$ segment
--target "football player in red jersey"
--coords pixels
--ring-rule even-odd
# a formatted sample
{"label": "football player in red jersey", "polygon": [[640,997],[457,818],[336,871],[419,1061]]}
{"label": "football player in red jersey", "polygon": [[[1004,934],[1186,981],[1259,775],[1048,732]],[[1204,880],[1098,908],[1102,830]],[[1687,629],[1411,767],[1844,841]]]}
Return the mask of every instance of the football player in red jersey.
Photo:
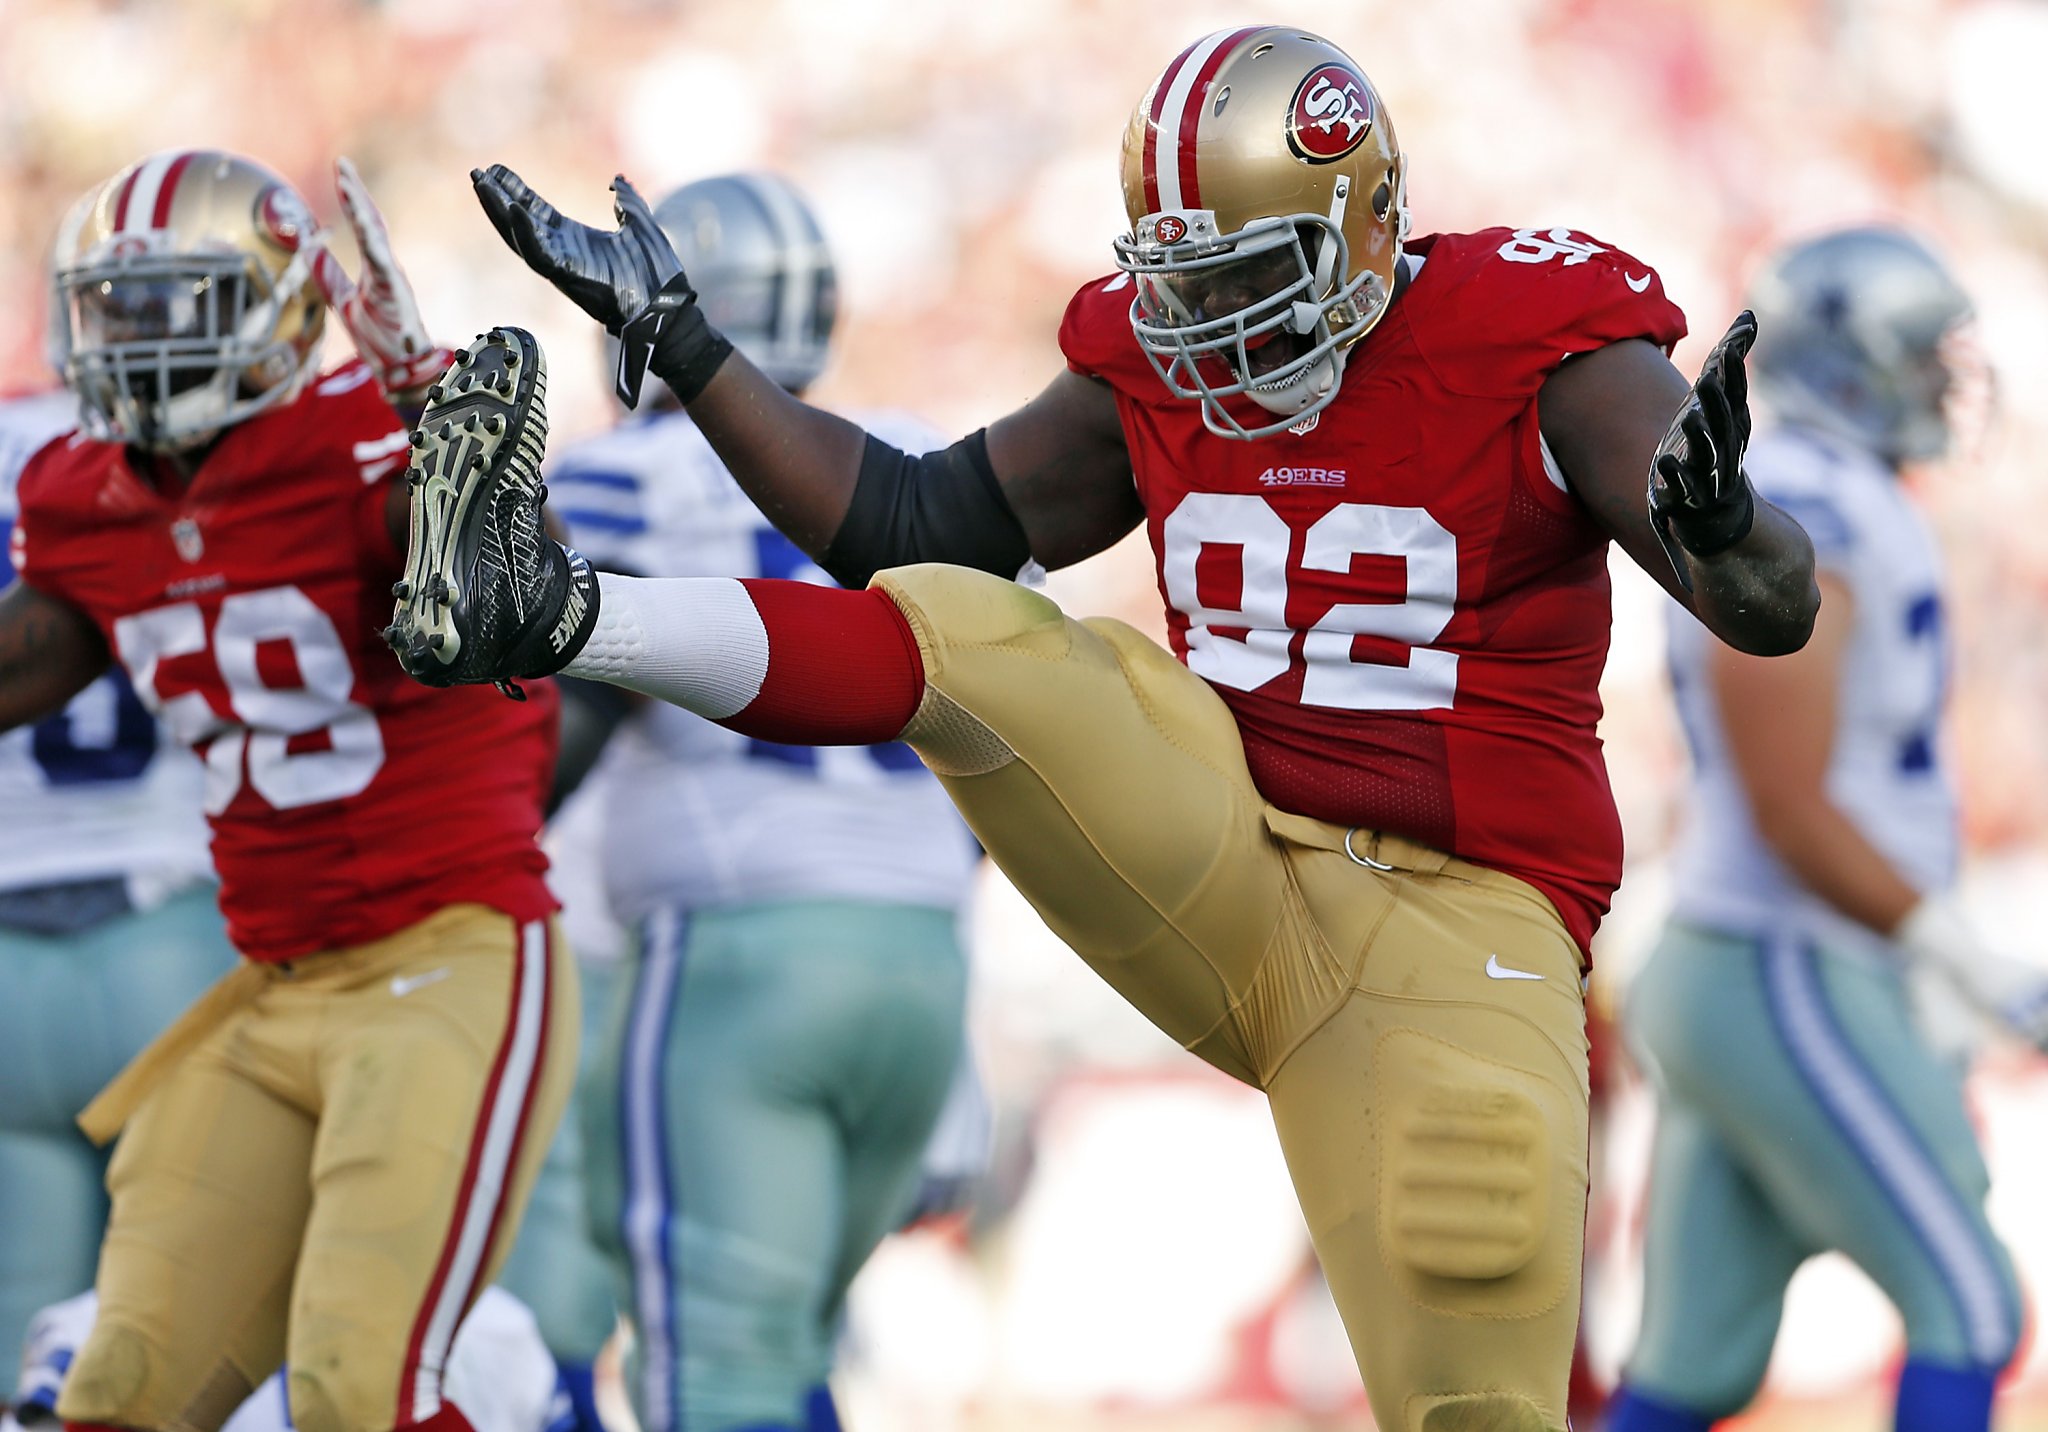
{"label": "football player in red jersey", "polygon": [[[777,390],[712,330],[638,196],[619,182],[617,233],[568,221],[501,167],[474,176],[487,211],[524,259],[620,337],[622,393],[652,366],[766,512],[856,593],[769,582],[595,580],[583,559],[551,545],[505,564],[499,526],[540,500],[534,466],[545,421],[523,382],[539,353],[516,329],[491,334],[458,363],[479,382],[447,410],[495,437],[428,443],[395,642],[409,671],[435,684],[567,671],[653,693],[762,739],[830,744],[903,738],[937,771],[986,848],[1060,935],[1154,1022],[1209,1062],[1266,1090],[1301,1202],[1382,1427],[1419,1431],[1562,1428],[1577,1307],[1586,1176],[1586,949],[1620,873],[1619,830],[1594,727],[1609,625],[1608,543],[1615,540],[1722,639],[1760,654],[1800,647],[1817,609],[1810,543],[1744,479],[1746,314],[1689,387],[1665,356],[1685,328],[1651,268],[1565,228],[1407,237],[1403,158],[1373,87],[1343,51],[1295,28],[1255,27],[1212,34],[1177,56],[1139,105],[1124,139],[1123,184],[1132,230],[1115,244],[1119,272],[1078,292],[1059,333],[1069,367],[1028,405],[941,453],[912,459]],[[1009,577],[1032,559],[1056,568],[1101,550],[1141,523],[1152,540],[1173,652],[1112,621],[1077,621]]]}
{"label": "football player in red jersey", "polygon": [[[513,706],[485,691],[429,692],[394,671],[376,633],[400,561],[408,432],[397,410],[448,357],[428,342],[373,205],[345,160],[337,181],[366,263],[359,288],[334,260],[301,195],[260,165],[226,153],[186,150],[147,158],[92,191],[63,225],[53,273],[66,380],[81,400],[83,431],[40,451],[21,478],[12,556],[21,578],[0,597],[0,728],[38,718],[119,659],[146,702],[202,760],[220,899],[243,962],[109,1086],[79,1120],[101,1142],[126,1124],[108,1173],[112,1209],[97,1278],[102,1316],[71,1369],[59,1408],[68,1425],[212,1430],[286,1358],[294,1424],[323,1432],[467,1428],[439,1382],[455,1329],[504,1250],[572,1078],[576,995],[534,838],[553,754],[554,714],[545,701]],[[316,352],[331,308],[364,357],[321,377]]]}

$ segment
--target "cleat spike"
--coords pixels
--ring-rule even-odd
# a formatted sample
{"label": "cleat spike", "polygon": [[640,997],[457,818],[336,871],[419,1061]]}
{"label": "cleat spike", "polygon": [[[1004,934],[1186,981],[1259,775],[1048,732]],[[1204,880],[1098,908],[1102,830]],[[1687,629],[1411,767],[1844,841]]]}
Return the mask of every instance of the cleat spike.
{"label": "cleat spike", "polygon": [[436,633],[429,637],[427,644],[430,649],[436,651],[441,650],[445,643],[445,634]]}
{"label": "cleat spike", "polygon": [[454,427],[452,422],[443,421],[435,435],[443,442],[452,440],[454,433]]}
{"label": "cleat spike", "polygon": [[486,434],[494,437],[504,433],[506,426],[503,416],[493,414],[485,421],[484,428]]}
{"label": "cleat spike", "polygon": [[404,600],[410,597],[411,591],[410,583],[403,578],[393,583],[390,594],[397,599]]}
{"label": "cleat spike", "polygon": [[479,430],[481,420],[478,412],[472,411],[464,418],[463,427],[465,432],[474,433]]}
{"label": "cleat spike", "polygon": [[423,432],[416,428],[408,434],[408,441],[411,446],[416,449],[424,448],[428,439]]}

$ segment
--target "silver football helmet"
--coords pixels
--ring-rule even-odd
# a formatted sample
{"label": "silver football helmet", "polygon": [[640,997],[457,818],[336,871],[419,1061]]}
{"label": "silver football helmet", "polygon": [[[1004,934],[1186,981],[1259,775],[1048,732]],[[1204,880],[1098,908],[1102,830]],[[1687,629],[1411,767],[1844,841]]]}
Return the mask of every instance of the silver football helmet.
{"label": "silver football helmet", "polygon": [[673,245],[707,319],[772,380],[794,393],[808,387],[824,369],[838,306],[836,271],[818,221],[803,197],[787,181],[768,173],[738,173],[695,181],[672,192],[653,209],[655,219]]}
{"label": "silver football helmet", "polygon": [[1895,464],[1940,456],[1951,440],[1947,399],[1956,380],[1950,349],[1952,334],[1972,314],[1971,302],[1940,259],[1916,238],[1893,227],[1871,226],[1832,231],[1794,245],[1775,255],[1753,282],[1749,305],[1757,314],[1760,333],[1748,361],[1761,399],[1781,420],[1839,435]]}

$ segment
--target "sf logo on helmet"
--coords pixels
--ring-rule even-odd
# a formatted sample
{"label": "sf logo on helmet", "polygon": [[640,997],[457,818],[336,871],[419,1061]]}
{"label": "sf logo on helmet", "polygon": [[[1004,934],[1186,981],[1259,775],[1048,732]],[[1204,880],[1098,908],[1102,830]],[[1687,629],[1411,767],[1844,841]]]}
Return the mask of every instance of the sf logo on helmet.
{"label": "sf logo on helmet", "polygon": [[1371,93],[1363,77],[1345,64],[1322,65],[1305,77],[1296,91],[1288,121],[1288,140],[1295,154],[1312,163],[1328,163],[1346,156],[1364,140],[1375,118]]}

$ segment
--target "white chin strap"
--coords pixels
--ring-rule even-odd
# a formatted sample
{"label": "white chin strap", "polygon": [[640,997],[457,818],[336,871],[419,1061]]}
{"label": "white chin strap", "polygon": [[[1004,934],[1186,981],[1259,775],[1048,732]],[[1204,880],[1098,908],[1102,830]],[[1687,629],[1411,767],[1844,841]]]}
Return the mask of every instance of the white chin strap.
{"label": "white chin strap", "polygon": [[1273,387],[1250,385],[1245,394],[1266,411],[1282,416],[1293,416],[1328,395],[1335,387],[1340,377],[1348,350],[1336,350],[1283,384]]}

